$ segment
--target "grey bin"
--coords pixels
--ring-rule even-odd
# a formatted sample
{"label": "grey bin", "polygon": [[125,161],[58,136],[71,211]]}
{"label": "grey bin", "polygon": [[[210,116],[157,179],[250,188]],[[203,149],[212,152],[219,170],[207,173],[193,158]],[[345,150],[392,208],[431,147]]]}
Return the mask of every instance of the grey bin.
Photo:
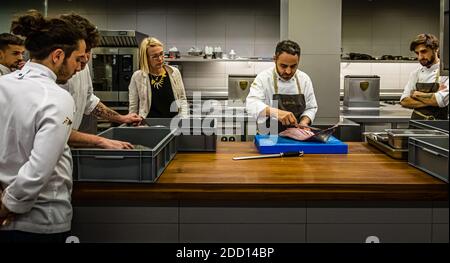
{"label": "grey bin", "polygon": [[85,148],[72,148],[72,153],[74,165],[74,169],[73,176],[75,181],[116,182],[127,182],[150,183],[155,182],[163,172],[175,155],[177,151],[174,132],[167,128],[133,127],[113,127],[97,135],[110,139],[126,141],[134,145],[138,145],[143,146],[136,149],[124,150],[116,150]]}
{"label": "grey bin", "polygon": [[172,128],[176,127],[178,135],[176,139],[177,147],[177,151],[182,152],[215,152],[217,147],[217,120],[214,118],[202,117],[204,118],[149,118],[145,119],[146,124],[151,127],[155,127]]}
{"label": "grey bin", "polygon": [[449,121],[447,120],[410,120],[409,124],[410,128],[427,129],[434,129],[442,132],[449,133]]}
{"label": "grey bin", "polygon": [[413,166],[427,173],[448,183],[448,164],[449,142],[449,138],[440,137],[430,138],[418,138],[410,137],[408,150],[409,150],[408,157],[408,163]]}

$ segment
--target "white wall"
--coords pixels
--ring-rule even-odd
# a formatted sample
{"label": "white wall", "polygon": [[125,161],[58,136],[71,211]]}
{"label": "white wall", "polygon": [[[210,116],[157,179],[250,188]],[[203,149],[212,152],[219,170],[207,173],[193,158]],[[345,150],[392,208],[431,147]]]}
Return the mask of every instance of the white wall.
{"label": "white wall", "polygon": [[380,92],[384,93],[388,93],[401,94],[404,88],[407,83],[409,76],[411,72],[419,67],[419,62],[411,63],[369,63],[341,62],[340,87],[342,93],[344,89],[344,75],[376,75],[380,76]]}
{"label": "white wall", "polygon": [[220,0],[216,1],[204,0],[180,0],[162,1],[140,0],[98,0],[94,1],[88,0],[49,0],[49,15],[53,15],[73,11],[87,17],[101,29],[112,29],[137,30],[158,38],[169,47],[176,46],[182,53],[186,53],[193,45],[202,48],[206,45],[211,46],[221,46],[227,53],[233,48],[239,56],[255,56],[270,57],[276,44],[279,40],[280,24],[279,18],[280,6],[279,0],[267,0],[263,1],[251,0]]}
{"label": "white wall", "polygon": [[262,62],[244,61],[242,62],[176,62],[182,65],[183,81],[186,88],[187,95],[191,96],[192,92],[196,91],[209,92],[226,92],[228,89],[228,75],[255,75],[268,68],[273,66],[274,62]]}

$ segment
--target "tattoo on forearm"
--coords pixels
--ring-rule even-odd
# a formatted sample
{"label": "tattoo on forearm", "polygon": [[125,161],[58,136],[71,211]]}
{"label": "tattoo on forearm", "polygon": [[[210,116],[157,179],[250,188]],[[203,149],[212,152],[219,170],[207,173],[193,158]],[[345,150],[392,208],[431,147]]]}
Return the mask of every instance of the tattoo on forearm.
{"label": "tattoo on forearm", "polygon": [[112,110],[104,105],[103,103],[99,102],[92,112],[95,116],[109,120],[115,120],[120,114],[113,110]]}

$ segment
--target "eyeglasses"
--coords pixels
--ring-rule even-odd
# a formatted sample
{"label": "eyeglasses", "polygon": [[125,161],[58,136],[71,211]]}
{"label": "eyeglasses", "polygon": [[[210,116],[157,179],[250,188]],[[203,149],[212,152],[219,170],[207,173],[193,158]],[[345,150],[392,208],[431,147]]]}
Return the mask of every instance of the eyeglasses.
{"label": "eyeglasses", "polygon": [[162,52],[158,54],[150,55],[149,57],[154,60],[158,60],[162,58],[164,58],[164,52]]}

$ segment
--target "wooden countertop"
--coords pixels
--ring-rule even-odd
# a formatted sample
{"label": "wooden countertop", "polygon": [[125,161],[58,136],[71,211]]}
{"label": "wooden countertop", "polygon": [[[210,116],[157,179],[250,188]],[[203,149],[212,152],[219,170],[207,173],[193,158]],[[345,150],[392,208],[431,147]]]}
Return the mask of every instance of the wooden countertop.
{"label": "wooden countertop", "polygon": [[448,200],[448,184],[437,179],[411,166],[405,161],[395,160],[364,143],[349,142],[349,155],[339,155],[311,154],[296,158],[279,158],[235,161],[231,158],[237,156],[259,155],[252,142],[218,142],[216,153],[178,153],[155,184],[96,183],[74,182],[73,202],[106,201],[173,201],[206,200],[252,201],[287,200],[295,201],[308,200]]}

